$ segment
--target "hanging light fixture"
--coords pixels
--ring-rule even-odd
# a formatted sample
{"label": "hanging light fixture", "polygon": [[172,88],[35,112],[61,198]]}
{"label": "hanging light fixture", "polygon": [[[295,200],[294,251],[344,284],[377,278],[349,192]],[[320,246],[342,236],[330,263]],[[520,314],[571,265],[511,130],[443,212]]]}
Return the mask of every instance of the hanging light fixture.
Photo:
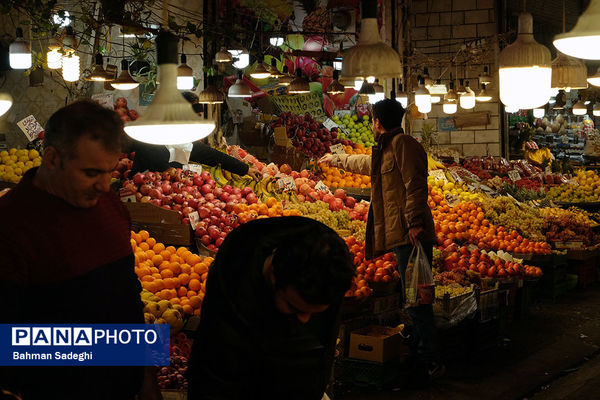
{"label": "hanging light fixture", "polygon": [[453,114],[457,112],[458,104],[458,96],[454,88],[454,82],[450,81],[448,93],[444,97],[444,102],[442,108],[444,113],[449,114]]}
{"label": "hanging light fixture", "polygon": [[246,68],[249,64],[250,59],[248,51],[242,48],[242,49],[227,50],[232,55],[232,59],[235,60],[232,65],[234,68],[238,69],[242,69]]}
{"label": "hanging light fixture", "polygon": [[343,59],[343,54],[342,56],[343,50],[343,42],[340,42],[340,44],[338,52],[336,57],[333,62],[333,68],[336,70],[342,70],[343,64],[342,65]]}
{"label": "hanging light fixture", "polygon": [[341,77],[339,80],[340,83],[346,88],[350,88],[355,89],[355,80],[352,78]]}
{"label": "hanging light fixture", "polygon": [[[435,104],[440,102],[447,92],[447,88],[446,85],[441,83],[441,79],[437,79],[435,83],[431,85],[428,89],[430,91],[431,97],[431,102]],[[426,86],[427,88],[427,83]]]}
{"label": "hanging light fixture", "polygon": [[469,86],[469,81],[466,81],[466,85],[465,87],[466,93],[460,95],[459,100],[460,107],[464,109],[471,109],[475,107],[476,103],[476,98],[475,94]]}
{"label": "hanging light fixture", "polygon": [[598,26],[598,21],[600,18],[600,0],[591,0],[588,7],[579,18],[574,28],[569,32],[556,35],[553,44],[559,51],[567,55],[582,59],[600,60],[600,30]]}
{"label": "hanging light fixture", "polygon": [[586,89],[588,86],[587,79],[587,68],[583,61],[566,55],[559,52],[557,58],[552,61],[552,72],[551,89],[565,89],[568,93],[572,89]]}
{"label": "hanging light fixture", "polygon": [[221,47],[221,49],[216,53],[215,58],[215,62],[220,63],[228,63],[233,61],[233,56],[232,52],[228,51],[225,47]]}
{"label": "hanging light fixture", "polygon": [[330,95],[340,94],[345,92],[345,88],[339,81],[339,71],[334,69],[333,74],[333,79],[332,83],[328,86],[327,91]]}
{"label": "hanging light fixture", "polygon": [[491,100],[492,98],[492,96],[487,93],[486,90],[486,84],[481,84],[481,88],[482,88],[478,95],[476,97],[476,101],[481,102],[487,102]]}
{"label": "hanging light fixture", "polygon": [[483,74],[479,76],[479,81],[481,86],[483,84],[488,85],[492,82],[492,78],[490,77],[489,72],[488,66],[484,66],[484,69]]}
{"label": "hanging light fixture", "polygon": [[133,79],[129,72],[129,62],[124,59],[121,62],[121,73],[116,80],[109,83],[114,89],[121,90],[130,90],[134,89],[139,86],[139,83]]}
{"label": "hanging light fixture", "polygon": [[354,82],[354,89],[358,91],[360,91],[363,85],[364,80],[361,76],[360,78],[356,78]]}
{"label": "hanging light fixture", "polygon": [[284,38],[281,34],[277,34],[270,37],[269,41],[271,45],[277,47],[281,46],[284,42],[285,39]]}
{"label": "hanging light fixture", "polygon": [[229,88],[228,93],[228,97],[248,97],[252,95],[252,91],[248,85],[242,79],[243,75],[241,70],[237,70],[237,79],[235,83]]}
{"label": "hanging light fixture", "polygon": [[186,55],[182,53],[181,56],[181,64],[177,68],[177,88],[180,90],[189,90],[193,89],[194,85],[193,69],[187,65],[187,59]]}
{"label": "hanging light fixture", "polygon": [[543,118],[545,115],[545,108],[536,108],[534,109],[533,110],[533,116],[538,119]]}
{"label": "hanging light fixture", "polygon": [[291,82],[289,86],[288,93],[293,94],[303,94],[310,93],[310,86],[308,80],[302,76],[302,71],[299,67],[296,70],[296,78]]}
{"label": "hanging light fixture", "polygon": [[277,65],[277,59],[273,57],[271,59],[271,65],[269,69],[270,77],[278,79],[285,76],[285,74],[284,74],[278,70]]}
{"label": "hanging light fixture", "polygon": [[367,82],[371,84],[374,84],[376,80],[375,76],[368,76],[366,79]]}
{"label": "hanging light fixture", "polygon": [[367,81],[363,81],[363,83],[360,90],[359,89],[359,94],[364,95],[375,95],[375,90],[374,85],[370,83]]}
{"label": "hanging light fixture", "polygon": [[294,79],[294,77],[289,74],[289,70],[286,64],[283,67],[283,76],[278,79],[278,83],[283,86],[289,86],[290,84]]}
{"label": "hanging light fixture", "polygon": [[600,86],[600,67],[599,67],[596,73],[588,78],[587,77],[587,82],[592,85],[595,86]]}
{"label": "hanging light fixture", "polygon": [[406,109],[408,105],[408,97],[407,93],[403,90],[403,84],[399,82],[398,87],[398,91],[396,94],[396,101],[397,101],[401,104],[404,109]]}
{"label": "hanging light fixture", "polygon": [[393,78],[399,76],[402,70],[402,65],[400,57],[396,51],[382,41],[379,32],[377,16],[377,0],[362,0],[362,8],[361,30],[358,44],[347,50],[344,54],[344,59],[342,69],[342,75],[345,77],[361,77],[376,76],[380,78]]}
{"label": "hanging light fixture", "polygon": [[127,123],[124,130],[132,138],[143,142],[155,144],[185,144],[201,139],[210,135],[215,130],[215,121],[200,118],[177,89],[177,44],[178,38],[170,32],[160,31],[156,39],[157,59],[159,79],[161,83],[157,90],[152,103],[148,107],[146,111],[139,119]]}
{"label": "hanging light fixture", "polygon": [[27,69],[31,68],[32,64],[32,58],[31,47],[29,42],[23,38],[23,31],[20,27],[16,29],[16,36],[15,40],[11,43],[9,47],[9,51],[10,67],[13,69]]}
{"label": "hanging light fixture", "polygon": [[250,76],[255,79],[266,79],[270,77],[271,75],[269,71],[267,70],[262,61],[262,57],[260,57],[258,61],[258,64],[254,71],[250,73]]}
{"label": "hanging light fixture", "polygon": [[415,103],[420,113],[427,113],[431,111],[431,96],[429,90],[424,86],[425,82],[424,78],[419,77],[419,84],[417,89],[415,92]]}
{"label": "hanging light fixture", "polygon": [[578,102],[573,105],[572,109],[572,113],[575,115],[585,115],[587,112],[587,107],[581,99],[581,97],[579,97]]}
{"label": "hanging light fixture", "polygon": [[368,95],[369,99],[369,103],[373,104],[377,103],[377,102],[385,99],[385,95],[383,86],[379,84],[379,79],[375,79],[374,84],[373,82],[373,87],[375,94]]}
{"label": "hanging light fixture", "polygon": [[0,91],[0,116],[4,115],[11,107],[13,103],[13,99],[11,95],[7,93],[1,93]]}
{"label": "hanging light fixture", "polygon": [[509,106],[505,106],[505,111],[508,113],[515,113],[519,111],[520,109],[516,107]]}
{"label": "hanging light fixture", "polygon": [[94,68],[90,74],[85,79],[88,81],[93,81],[102,82],[110,80],[103,66],[103,59],[102,55],[98,53],[95,57],[95,64]]}
{"label": "hanging light fixture", "polygon": [[459,83],[458,87],[456,91],[459,96],[467,93],[467,91],[464,84],[464,79],[460,78],[462,79],[459,79]]}
{"label": "hanging light fixture", "polygon": [[199,100],[198,102],[202,104],[220,104],[224,103],[224,96],[222,92],[214,85],[212,77],[208,77],[208,84],[202,92],[200,92],[198,96]]}
{"label": "hanging light fixture", "polygon": [[595,103],[594,107],[593,108],[593,116],[600,116],[600,103]]}
{"label": "hanging light fixture", "polygon": [[60,69],[62,65],[62,54],[60,51],[63,47],[53,38],[48,46],[47,59],[46,58],[48,69]]}
{"label": "hanging light fixture", "polygon": [[434,81],[430,76],[428,71],[428,67],[424,67],[423,70],[423,74],[422,76],[425,82],[425,87],[431,92],[430,88],[434,85],[435,82]]}
{"label": "hanging light fixture", "polygon": [[74,82],[80,80],[80,57],[74,54],[74,51],[68,51],[62,58],[62,76],[65,81],[70,82]]}
{"label": "hanging light fixture", "polygon": [[550,52],[546,47],[536,42],[533,35],[533,20],[531,14],[522,12],[519,16],[519,33],[515,42],[503,49],[499,56],[499,75],[500,99],[503,104],[522,109],[529,109],[539,107],[548,102],[552,73]]}

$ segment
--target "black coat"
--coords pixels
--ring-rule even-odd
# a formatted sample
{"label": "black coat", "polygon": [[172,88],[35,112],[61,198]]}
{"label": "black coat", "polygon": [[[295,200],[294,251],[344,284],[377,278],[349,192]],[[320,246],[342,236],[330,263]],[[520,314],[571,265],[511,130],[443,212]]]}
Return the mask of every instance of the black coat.
{"label": "black coat", "polygon": [[305,324],[299,323],[295,316],[283,315],[276,310],[273,298],[273,289],[268,285],[262,272],[265,259],[272,253],[275,238],[273,232],[277,232],[282,225],[306,223],[305,218],[295,217],[284,217],[256,220],[243,225],[230,233],[222,245],[209,271],[204,301],[202,306],[201,321],[194,340],[188,375],[189,386],[188,399],[284,399],[321,400],[329,380],[339,325],[340,303],[331,305],[325,312],[315,315]]}

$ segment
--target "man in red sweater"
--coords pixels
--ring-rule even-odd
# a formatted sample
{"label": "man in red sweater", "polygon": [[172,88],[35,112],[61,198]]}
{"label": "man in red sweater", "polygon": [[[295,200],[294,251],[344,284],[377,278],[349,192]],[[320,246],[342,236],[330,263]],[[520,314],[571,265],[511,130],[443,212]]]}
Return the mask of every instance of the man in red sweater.
{"label": "man in red sweater", "polygon": [[[4,306],[0,318],[0,323],[80,323],[144,323],[140,293],[141,287],[134,272],[134,260],[130,243],[130,218],[119,198],[109,187],[111,172],[119,160],[122,123],[117,114],[92,102],[76,102],[57,111],[49,120],[45,129],[43,162],[40,167],[29,170],[18,185],[0,199],[0,298]],[[151,370],[140,367],[2,367],[0,371],[0,387],[20,394],[23,399],[132,399],[138,394],[145,399],[161,398]]]}

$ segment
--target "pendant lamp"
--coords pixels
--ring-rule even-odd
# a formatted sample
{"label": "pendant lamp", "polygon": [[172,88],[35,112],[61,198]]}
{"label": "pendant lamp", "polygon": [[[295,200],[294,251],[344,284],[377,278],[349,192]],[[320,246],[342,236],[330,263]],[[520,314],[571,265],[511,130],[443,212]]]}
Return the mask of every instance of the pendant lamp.
{"label": "pendant lamp", "polygon": [[359,91],[359,94],[364,95],[375,95],[375,90],[374,85],[365,80],[362,85]]}
{"label": "pendant lamp", "polygon": [[242,69],[246,68],[249,64],[250,59],[249,56],[248,51],[242,48],[243,49],[228,50],[232,57],[233,62],[232,66],[237,69]]}
{"label": "pendant lamp", "polygon": [[396,101],[397,101],[401,104],[404,109],[406,109],[408,105],[408,97],[407,93],[403,90],[403,86],[401,82],[398,85],[398,91],[396,94]]}
{"label": "pendant lamp", "polygon": [[339,80],[340,83],[346,88],[350,88],[355,89],[355,80],[351,78],[341,77]]}
{"label": "pendant lamp", "polygon": [[0,93],[0,116],[4,115],[11,107],[13,103],[13,99],[11,95],[7,93]]}
{"label": "pendant lamp", "polygon": [[585,115],[587,112],[587,107],[581,99],[580,97],[578,101],[578,102],[573,105],[572,109],[572,113],[575,115]]}
{"label": "pendant lamp", "polygon": [[475,94],[471,89],[469,86],[469,81],[466,81],[466,87],[465,85],[466,93],[460,95],[459,100],[460,107],[464,109],[471,109],[475,107],[476,103],[476,98]]}
{"label": "pendant lamp", "polygon": [[109,83],[114,89],[121,90],[130,90],[134,89],[139,86],[139,83],[133,79],[129,72],[129,62],[125,59],[121,61],[121,73],[116,80]]}
{"label": "pendant lamp", "polygon": [[454,83],[452,80],[449,85],[449,89],[447,93],[444,97],[444,102],[442,108],[444,113],[449,114],[453,114],[457,112],[458,104],[458,96],[454,88]]}
{"label": "pendant lamp", "polygon": [[269,69],[270,77],[278,79],[284,76],[284,74],[278,70],[277,65],[277,59],[273,57],[272,59],[271,57],[271,65]]}
{"label": "pendant lamp", "polygon": [[62,76],[65,81],[70,82],[74,82],[80,80],[80,57],[74,54],[74,51],[68,51],[62,58]]}
{"label": "pendant lamp", "polygon": [[600,103],[596,103],[593,108],[593,116],[600,116]]}
{"label": "pendant lamp", "polygon": [[505,105],[520,109],[529,109],[539,107],[548,102],[552,75],[550,51],[544,46],[536,42],[533,35],[533,20],[530,13],[521,13],[518,18],[519,23],[518,36],[515,42],[503,49],[499,56],[499,85],[500,99]]}
{"label": "pendant lamp", "polygon": [[278,79],[278,83],[283,86],[289,86],[292,81],[293,81],[294,77],[289,74],[289,70],[286,64],[283,67],[283,76]]}
{"label": "pendant lamp", "polygon": [[431,111],[431,96],[429,90],[424,86],[425,82],[421,76],[419,79],[419,84],[418,88],[415,92],[415,103],[420,113],[427,113]]}
{"label": "pendant lamp", "polygon": [[569,32],[556,35],[553,44],[561,52],[570,56],[582,59],[600,60],[600,26],[597,24],[600,19],[600,0],[591,0],[588,7],[579,18],[574,28]]}
{"label": "pendant lamp", "polygon": [[296,70],[296,79],[292,80],[289,86],[288,93],[293,94],[303,94],[310,93],[310,86],[308,80],[302,76],[302,71],[299,67]]}
{"label": "pendant lamp", "polygon": [[62,46],[58,42],[58,41],[53,38],[48,46],[47,59],[46,58],[48,69],[60,69],[62,65],[62,53],[59,51],[62,50]]}
{"label": "pendant lamp", "polygon": [[479,76],[479,80],[480,84],[483,84],[488,85],[492,82],[492,78],[490,77],[489,72],[488,66],[484,66],[484,70],[482,75]]}
{"label": "pendant lamp", "polygon": [[248,86],[242,79],[243,75],[241,70],[238,70],[237,73],[238,78],[234,84],[229,88],[228,93],[228,97],[248,97],[252,95],[252,90]]}
{"label": "pendant lamp", "polygon": [[544,117],[545,115],[545,109],[543,108],[536,108],[534,109],[533,110],[533,115],[534,117],[539,119]]}
{"label": "pendant lamp", "polygon": [[208,77],[207,81],[207,85],[203,91],[199,93],[198,98],[199,98],[198,103],[205,104],[220,104],[224,103],[224,96],[222,92],[214,85],[212,77]]}
{"label": "pendant lamp", "polygon": [[95,65],[90,75],[88,75],[85,79],[88,81],[105,82],[103,81],[111,80],[105,70],[103,66],[103,58],[101,54],[96,54],[95,59]]}
{"label": "pendant lamp", "polygon": [[587,79],[588,83],[594,86],[600,86],[600,67],[599,67],[596,73],[588,78]]}
{"label": "pendant lamp", "polygon": [[284,39],[282,35],[278,34],[273,36],[269,39],[270,44],[273,46],[277,47],[281,46],[284,42]]}
{"label": "pendant lamp", "polygon": [[402,67],[400,57],[396,51],[382,41],[379,32],[377,17],[377,0],[362,0],[362,9],[361,30],[358,44],[347,50],[344,54],[344,58],[342,68],[342,75],[345,77],[363,77],[376,76],[380,78],[393,78],[401,75]]}
{"label": "pendant lamp", "polygon": [[177,88],[177,50],[178,38],[172,33],[165,31],[160,31],[156,39],[158,71],[159,79],[161,83],[157,90],[152,103],[148,107],[146,111],[139,119],[127,123],[124,129],[127,134],[134,139],[147,143],[164,145],[169,144],[183,144],[192,142],[208,136],[215,130],[215,121],[200,118],[193,110],[191,104],[186,101]]}
{"label": "pendant lamp", "polygon": [[583,61],[566,55],[562,53],[558,52],[558,56],[552,62],[552,72],[551,89],[563,89],[568,92],[572,89],[585,89],[588,87],[587,78],[587,68]]}
{"label": "pendant lamp", "polygon": [[185,54],[181,54],[181,64],[177,68],[177,88],[180,90],[189,90],[193,89],[194,85],[193,69],[187,65],[187,58]]}
{"label": "pendant lamp", "polygon": [[32,58],[31,47],[29,42],[23,38],[23,31],[20,27],[16,29],[16,37],[14,41],[10,44],[9,49],[9,57],[10,67],[13,69],[27,69],[31,68],[32,64]]}
{"label": "pendant lamp", "polygon": [[487,102],[491,100],[492,98],[492,96],[487,93],[486,90],[486,84],[481,84],[481,88],[482,88],[478,95],[476,97],[476,101],[481,102]]}
{"label": "pendant lamp", "polygon": [[216,53],[215,58],[215,62],[222,63],[228,63],[233,61],[233,54],[224,47],[220,47],[222,48]]}
{"label": "pendant lamp", "polygon": [[515,113],[519,111],[519,108],[511,106],[505,106],[505,111],[509,113]]}
{"label": "pendant lamp", "polygon": [[464,84],[464,79],[460,78],[462,79],[459,79],[459,84],[457,89],[456,90],[456,91],[459,96],[467,93],[467,91]]}
{"label": "pendant lamp", "polygon": [[265,79],[270,77],[271,75],[264,65],[264,64],[261,57],[261,59],[259,59],[258,64],[254,71],[250,73],[250,76],[255,79]]}
{"label": "pendant lamp", "polygon": [[333,79],[332,83],[328,86],[327,91],[330,95],[340,94],[345,92],[345,88],[339,81],[339,71],[334,69],[333,74]]}

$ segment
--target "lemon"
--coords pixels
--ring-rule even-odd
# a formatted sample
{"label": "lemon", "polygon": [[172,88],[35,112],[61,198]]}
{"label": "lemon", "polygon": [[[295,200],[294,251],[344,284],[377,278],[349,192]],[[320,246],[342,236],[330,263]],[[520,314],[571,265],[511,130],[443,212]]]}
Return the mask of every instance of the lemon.
{"label": "lemon", "polygon": [[17,151],[17,149],[16,148],[12,148],[10,149],[9,150],[9,155],[14,155]]}

